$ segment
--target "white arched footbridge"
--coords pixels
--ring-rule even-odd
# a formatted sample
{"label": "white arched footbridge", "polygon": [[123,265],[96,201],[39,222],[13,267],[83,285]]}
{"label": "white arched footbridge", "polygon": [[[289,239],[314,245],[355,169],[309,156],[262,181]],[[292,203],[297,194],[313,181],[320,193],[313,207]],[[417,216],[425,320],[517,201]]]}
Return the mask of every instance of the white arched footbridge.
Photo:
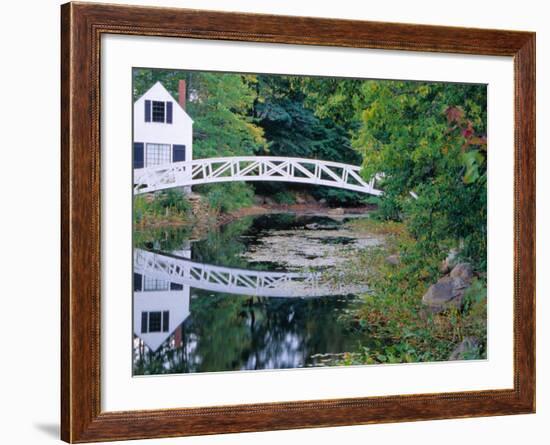
{"label": "white arched footbridge", "polygon": [[366,286],[348,286],[335,283],[335,279],[328,279],[318,272],[297,273],[293,272],[275,272],[259,271],[225,267],[199,263],[183,258],[165,255],[140,249],[134,249],[134,272],[150,277],[202,289],[232,294],[269,297],[311,297],[329,295],[342,295],[366,290]]}
{"label": "white arched footbridge", "polygon": [[334,187],[378,196],[383,192],[375,188],[375,177],[369,182],[364,182],[359,173],[360,167],[336,162],[286,157],[251,156],[249,157],[234,157],[198,159],[186,162],[179,162],[142,168],[134,170],[134,194],[139,194],[180,187],[220,182],[245,181],[274,181],[313,184]]}

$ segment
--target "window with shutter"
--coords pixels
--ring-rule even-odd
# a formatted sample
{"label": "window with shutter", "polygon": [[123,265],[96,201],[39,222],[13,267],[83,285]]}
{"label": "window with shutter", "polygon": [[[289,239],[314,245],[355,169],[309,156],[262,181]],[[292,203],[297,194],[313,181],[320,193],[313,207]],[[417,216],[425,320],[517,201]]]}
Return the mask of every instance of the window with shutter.
{"label": "window with shutter", "polygon": [[166,164],[172,162],[171,157],[171,152],[169,144],[150,144],[148,143],[146,148],[146,166],[159,165]]}
{"label": "window with shutter", "polygon": [[169,330],[169,311],[163,311],[145,312],[145,311],[141,313],[141,333],[168,332]]}

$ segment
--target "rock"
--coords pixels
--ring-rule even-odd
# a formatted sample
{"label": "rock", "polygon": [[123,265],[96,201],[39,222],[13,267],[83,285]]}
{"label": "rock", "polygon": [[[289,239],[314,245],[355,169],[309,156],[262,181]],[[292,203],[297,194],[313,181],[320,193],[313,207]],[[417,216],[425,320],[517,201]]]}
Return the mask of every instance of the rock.
{"label": "rock", "polygon": [[333,208],[335,209],[330,209],[326,212],[330,215],[344,215],[344,209],[342,208]]}
{"label": "rock", "polygon": [[328,202],[327,201],[325,198],[320,199],[318,202],[320,203],[318,204],[324,205]]}
{"label": "rock", "polygon": [[454,279],[448,276],[445,276],[439,280],[429,288],[422,298],[423,304],[431,308],[435,312],[439,312],[451,307],[459,308],[462,304],[460,292],[455,292],[455,286]]}
{"label": "rock", "polygon": [[306,224],[305,227],[306,229],[311,230],[318,230],[320,226],[316,223],[312,223],[310,224]]}
{"label": "rock", "polygon": [[300,194],[296,194],[295,196],[295,200],[296,204],[306,204],[307,200],[301,195]]}
{"label": "rock", "polygon": [[440,312],[450,308],[461,309],[465,291],[470,286],[473,276],[473,271],[470,263],[459,263],[451,270],[450,274],[443,277],[430,287],[422,299],[423,304],[429,307],[432,312]]}
{"label": "rock", "polygon": [[469,263],[459,263],[450,271],[450,276],[454,278],[460,278],[465,281],[469,285],[473,277],[473,269]]}
{"label": "rock", "polygon": [[422,299],[423,304],[427,306],[434,312],[440,312],[450,308],[460,309],[462,307],[464,292],[468,285],[462,279],[445,276],[432,285],[424,295]]}
{"label": "rock", "polygon": [[276,205],[276,204],[275,200],[271,198],[266,196],[265,198],[264,196],[264,203],[271,206]]}
{"label": "rock", "polygon": [[399,255],[395,254],[393,254],[386,257],[386,262],[391,265],[395,266],[399,265],[400,261]]}
{"label": "rock", "polygon": [[461,343],[454,349],[450,355],[448,360],[462,360],[477,356],[479,350],[480,344],[477,338],[473,337],[465,337]]}

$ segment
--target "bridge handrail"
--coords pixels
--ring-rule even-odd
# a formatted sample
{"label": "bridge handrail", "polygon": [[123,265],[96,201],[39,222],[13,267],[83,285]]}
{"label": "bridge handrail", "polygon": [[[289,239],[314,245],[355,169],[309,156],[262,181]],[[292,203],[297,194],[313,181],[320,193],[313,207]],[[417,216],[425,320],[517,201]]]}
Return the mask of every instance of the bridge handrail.
{"label": "bridge handrail", "polygon": [[362,284],[348,285],[338,282],[338,277],[318,271],[314,272],[271,272],[218,266],[195,262],[189,259],[169,254],[159,253],[137,248],[134,252],[134,272],[160,279],[202,289],[233,294],[272,297],[297,297],[302,298],[329,295],[341,295],[368,291],[367,287]]}
{"label": "bridge handrail", "polygon": [[172,187],[204,184],[214,182],[243,181],[271,181],[309,183],[346,189],[380,196],[383,192],[375,189],[375,182],[378,176],[373,177],[370,181],[366,181],[359,175],[362,167],[338,162],[296,157],[266,156],[238,156],[232,157],[203,158],[134,169],[134,193],[138,194]]}
{"label": "bridge handrail", "polygon": [[138,261],[141,258],[149,257],[170,259],[182,264],[186,264],[191,267],[199,267],[205,269],[212,269],[224,273],[238,273],[252,275],[257,275],[261,277],[280,277],[303,278],[314,278],[320,276],[320,272],[275,272],[236,268],[205,263],[201,263],[174,255],[168,255],[164,253],[160,253],[143,249],[136,248],[134,251],[134,262]]}
{"label": "bridge handrail", "polygon": [[244,162],[248,161],[252,162],[259,161],[269,161],[281,162],[292,161],[302,163],[307,163],[314,164],[318,163],[332,167],[348,169],[355,171],[360,171],[362,166],[359,166],[332,161],[328,161],[317,159],[294,157],[268,156],[235,156],[233,157],[200,158],[189,161],[181,161],[157,165],[140,169],[133,169],[136,170],[166,170],[181,166],[207,163],[228,162]]}

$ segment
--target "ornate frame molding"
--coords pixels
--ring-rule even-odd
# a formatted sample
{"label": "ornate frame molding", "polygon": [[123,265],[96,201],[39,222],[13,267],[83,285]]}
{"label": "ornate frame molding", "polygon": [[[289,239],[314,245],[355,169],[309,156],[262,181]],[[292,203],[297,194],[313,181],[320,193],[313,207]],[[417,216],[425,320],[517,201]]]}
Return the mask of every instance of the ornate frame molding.
{"label": "ornate frame molding", "polygon": [[[84,3],[68,3],[61,6],[61,84],[62,207],[61,280],[61,369],[61,437],[69,443],[299,428],[527,413],[535,412],[535,33],[297,17]],[[369,48],[507,56],[515,58],[515,135],[514,344],[514,389],[504,390],[429,394],[239,405],[219,407],[120,412],[101,412],[100,405],[100,161],[100,78],[101,34],[120,34]]]}

